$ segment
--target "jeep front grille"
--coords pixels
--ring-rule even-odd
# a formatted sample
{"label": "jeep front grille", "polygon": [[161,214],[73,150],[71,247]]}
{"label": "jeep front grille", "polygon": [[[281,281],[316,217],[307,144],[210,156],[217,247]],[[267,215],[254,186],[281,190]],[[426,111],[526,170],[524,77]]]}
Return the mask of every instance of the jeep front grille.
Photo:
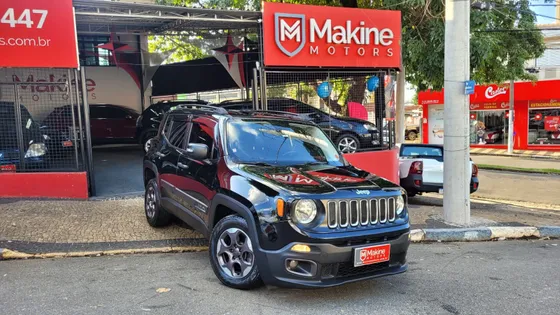
{"label": "jeep front grille", "polygon": [[327,202],[327,223],[329,228],[341,228],[371,225],[384,224],[388,222],[394,222],[396,219],[396,201],[394,197],[386,198],[363,199],[341,200],[331,200]]}

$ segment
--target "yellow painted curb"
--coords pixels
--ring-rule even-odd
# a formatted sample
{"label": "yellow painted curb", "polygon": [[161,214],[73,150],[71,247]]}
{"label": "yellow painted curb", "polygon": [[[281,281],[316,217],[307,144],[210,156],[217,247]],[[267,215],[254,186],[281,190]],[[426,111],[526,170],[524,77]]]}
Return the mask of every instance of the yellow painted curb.
{"label": "yellow painted curb", "polygon": [[56,258],[79,257],[104,256],[135,254],[164,253],[200,252],[205,251],[209,248],[206,246],[186,246],[182,247],[166,247],[152,248],[130,249],[122,249],[102,251],[93,251],[71,252],[55,252],[51,253],[29,254],[5,249],[2,253],[2,259],[6,260],[23,259],[29,259],[33,258],[40,259]]}

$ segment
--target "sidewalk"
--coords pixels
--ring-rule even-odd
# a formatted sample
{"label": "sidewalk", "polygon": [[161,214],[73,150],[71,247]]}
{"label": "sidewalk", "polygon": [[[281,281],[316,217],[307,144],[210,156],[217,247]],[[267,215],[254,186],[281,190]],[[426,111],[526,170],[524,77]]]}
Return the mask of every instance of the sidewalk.
{"label": "sidewalk", "polygon": [[[143,206],[143,197],[124,200],[92,201],[20,201],[0,200],[0,247],[27,253],[38,253],[103,251],[121,249],[142,249],[172,247],[199,247],[207,244],[200,234],[192,230],[188,226],[177,222],[166,228],[156,229],[150,227],[145,220]],[[484,202],[472,202],[473,226],[560,226],[560,211],[532,210],[507,205]],[[442,222],[441,199],[430,197],[419,197],[411,199],[410,212],[412,228],[454,228]]]}
{"label": "sidewalk", "polygon": [[531,158],[556,159],[560,160],[560,151],[555,152],[555,151],[528,150],[514,150],[513,154],[509,155],[506,149],[476,148],[471,148],[470,151],[471,155],[480,155],[503,156],[509,156]]}
{"label": "sidewalk", "polygon": [[550,159],[533,159],[526,157],[513,156],[491,155],[471,155],[471,158],[475,164],[491,165],[498,166],[502,166],[518,168],[537,169],[555,169],[560,170],[560,160]]}

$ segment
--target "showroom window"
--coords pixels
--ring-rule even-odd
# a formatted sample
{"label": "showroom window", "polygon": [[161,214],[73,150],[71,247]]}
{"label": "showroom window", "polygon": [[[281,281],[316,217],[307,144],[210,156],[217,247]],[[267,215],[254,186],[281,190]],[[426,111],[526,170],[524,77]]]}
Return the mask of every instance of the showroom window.
{"label": "showroom window", "polygon": [[547,145],[560,145],[560,108],[541,108],[537,109],[529,109],[528,144]]}
{"label": "showroom window", "polygon": [[102,45],[110,42],[110,36],[78,36],[78,43],[80,63],[83,66],[114,66],[114,64],[111,51],[102,48],[98,48],[99,45]]}
{"label": "showroom window", "polygon": [[507,144],[508,130],[508,118],[505,110],[493,111],[470,111],[470,144],[480,144],[482,145],[487,144]]}

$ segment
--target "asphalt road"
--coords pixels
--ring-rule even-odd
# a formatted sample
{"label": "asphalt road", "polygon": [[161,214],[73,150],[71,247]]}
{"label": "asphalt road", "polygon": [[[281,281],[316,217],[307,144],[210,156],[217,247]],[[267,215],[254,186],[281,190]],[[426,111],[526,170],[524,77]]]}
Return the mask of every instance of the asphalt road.
{"label": "asphalt road", "polygon": [[443,243],[412,245],[409,254],[410,270],[405,274],[328,289],[310,290],[295,290],[275,288],[264,288],[252,291],[240,291],[227,288],[220,284],[209,267],[207,253],[164,254],[44,260],[10,261],[0,262],[0,313],[5,314],[263,314],[557,314],[560,307],[560,275],[557,264],[560,259],[559,241],[503,241],[505,242],[447,244]]}

